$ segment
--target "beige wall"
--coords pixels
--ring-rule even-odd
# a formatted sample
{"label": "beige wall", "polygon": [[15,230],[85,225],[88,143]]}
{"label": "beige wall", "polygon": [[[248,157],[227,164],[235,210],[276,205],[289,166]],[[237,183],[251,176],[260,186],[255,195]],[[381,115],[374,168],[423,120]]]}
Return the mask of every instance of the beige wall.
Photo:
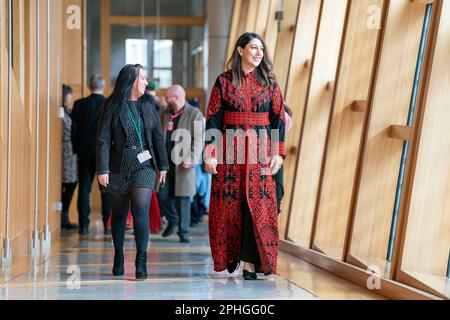
{"label": "beige wall", "polygon": [[[14,71],[12,76],[11,117],[11,149],[10,218],[9,225],[13,267],[29,256],[31,235],[34,227],[36,136],[36,116],[39,120],[39,147],[38,151],[39,163],[38,208],[38,232],[42,233],[45,222],[46,200],[46,154],[49,149],[48,198],[49,227],[52,234],[57,239],[60,218],[55,206],[60,200],[61,158],[61,121],[58,117],[58,110],[60,95],[60,83],[58,77],[58,70],[61,57],[61,2],[57,0],[50,0],[51,32],[50,73],[47,72],[47,1],[40,1],[40,40],[39,81],[40,85],[39,96],[40,112],[36,114],[36,87],[35,83],[36,69],[36,47],[35,26],[36,2],[17,0],[14,4],[15,16],[13,30],[15,45],[18,49],[14,51]],[[0,238],[4,240],[6,229],[6,200],[8,119],[7,114],[7,37],[4,24],[0,29],[1,75],[0,87],[1,93],[0,128]],[[49,116],[51,122],[47,123],[47,77],[50,77]],[[6,1],[2,0],[0,13],[2,17],[1,21],[5,22],[7,13],[6,8]],[[46,145],[47,124],[50,130],[50,144]]]}

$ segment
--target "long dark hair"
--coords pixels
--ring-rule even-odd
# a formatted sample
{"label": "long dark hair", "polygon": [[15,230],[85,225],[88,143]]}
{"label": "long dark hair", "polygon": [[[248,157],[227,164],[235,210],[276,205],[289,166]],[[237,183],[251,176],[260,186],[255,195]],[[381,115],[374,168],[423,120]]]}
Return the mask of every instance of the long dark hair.
{"label": "long dark hair", "polygon": [[268,53],[266,43],[260,35],[250,32],[248,32],[241,35],[236,42],[232,55],[230,59],[227,63],[227,69],[232,71],[233,82],[234,86],[239,87],[243,84],[241,72],[242,68],[242,59],[237,49],[240,47],[243,49],[247,46],[250,41],[254,39],[258,39],[262,44],[264,48],[263,53],[263,58],[259,66],[255,68],[255,76],[258,82],[263,86],[271,86],[276,80],[276,78],[272,71],[273,69],[273,64]]}
{"label": "long dark hair", "polygon": [[139,74],[139,71],[145,68],[139,64],[127,64],[120,71],[113,91],[107,102],[108,107],[120,107],[122,103],[130,98],[132,91],[133,85],[135,81]]}

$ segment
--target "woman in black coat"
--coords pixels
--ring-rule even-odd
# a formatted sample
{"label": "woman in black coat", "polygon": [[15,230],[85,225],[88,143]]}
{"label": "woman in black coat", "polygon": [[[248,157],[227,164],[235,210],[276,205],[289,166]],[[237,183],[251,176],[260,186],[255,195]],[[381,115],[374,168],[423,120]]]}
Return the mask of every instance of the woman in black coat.
{"label": "woman in black coat", "polygon": [[136,260],[136,279],[143,279],[147,277],[146,261],[149,236],[149,210],[152,192],[155,186],[156,172],[159,171],[159,182],[164,185],[168,166],[168,162],[159,117],[156,111],[153,98],[144,94],[147,84],[146,73],[141,65],[126,65],[120,72],[112,95],[105,103],[99,123],[97,142],[97,171],[98,179],[103,191],[109,193],[112,207],[111,228],[115,251],[113,271],[113,275],[119,276],[124,274],[124,257],[123,250],[127,215],[130,205],[134,223],[134,231],[137,251]]}

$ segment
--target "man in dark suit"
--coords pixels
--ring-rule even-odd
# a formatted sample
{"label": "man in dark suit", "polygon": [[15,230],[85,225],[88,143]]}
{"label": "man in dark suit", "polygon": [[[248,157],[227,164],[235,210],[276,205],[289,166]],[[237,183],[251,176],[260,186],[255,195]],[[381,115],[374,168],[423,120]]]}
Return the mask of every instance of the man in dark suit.
{"label": "man in dark suit", "polygon": [[[79,233],[83,235],[88,234],[90,208],[89,199],[93,181],[96,173],[96,143],[97,131],[99,119],[105,99],[104,94],[105,81],[101,75],[95,75],[91,78],[89,87],[91,91],[91,96],[75,101],[72,116],[72,137],[74,153],[78,154],[79,187],[77,204],[79,216]],[[109,195],[102,193],[101,195],[104,230],[105,234],[109,233],[107,226],[110,210]]]}

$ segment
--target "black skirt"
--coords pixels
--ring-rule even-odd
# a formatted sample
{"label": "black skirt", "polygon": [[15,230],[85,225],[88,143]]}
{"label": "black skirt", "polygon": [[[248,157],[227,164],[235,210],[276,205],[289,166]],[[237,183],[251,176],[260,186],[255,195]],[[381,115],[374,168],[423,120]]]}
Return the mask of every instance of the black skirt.
{"label": "black skirt", "polygon": [[[155,185],[156,173],[151,160],[148,160],[143,163],[140,163],[137,156],[143,151],[135,128],[130,118],[128,116],[127,127],[127,142],[123,154],[119,173],[115,174],[110,174],[109,179],[109,184],[106,188],[102,188],[102,192],[121,194],[126,194],[135,189],[144,188],[153,190]],[[141,112],[136,103],[129,101],[129,107],[126,103],[122,107],[126,108],[130,107],[134,119],[141,118],[140,125],[141,123],[140,129],[144,138],[145,135]],[[147,145],[142,146],[145,150],[149,150]]]}

